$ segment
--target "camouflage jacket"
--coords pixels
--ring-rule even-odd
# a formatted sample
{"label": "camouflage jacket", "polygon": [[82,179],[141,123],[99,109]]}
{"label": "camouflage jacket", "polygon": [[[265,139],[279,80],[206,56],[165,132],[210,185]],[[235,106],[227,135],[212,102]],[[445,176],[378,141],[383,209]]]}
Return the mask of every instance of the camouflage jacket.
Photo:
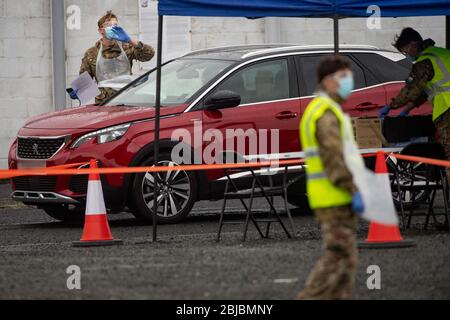
{"label": "camouflage jacket", "polygon": [[334,185],[347,191],[352,194],[358,190],[353,181],[353,177],[345,162],[343,152],[343,144],[338,120],[332,111],[328,111],[317,121],[316,130],[316,136],[319,147],[319,154],[323,164],[326,175]]}
{"label": "camouflage jacket", "polygon": [[[428,96],[425,92],[426,84],[434,77],[434,73],[433,66],[430,60],[428,59],[413,64],[412,70],[406,82],[405,87],[401,89],[400,93],[396,97],[391,100],[390,107],[395,110],[404,106],[409,102],[413,103],[415,107],[417,107],[424,103],[427,100]],[[424,49],[430,45],[434,45],[434,41],[429,39],[424,41]]]}
{"label": "camouflage jacket", "polygon": [[[122,46],[130,62],[130,66],[132,69],[133,60],[137,60],[143,62],[151,60],[155,53],[154,49],[149,45],[140,42],[136,47],[129,43],[122,43]],[[100,45],[100,40],[95,43],[95,45],[87,50],[82,60],[80,70],[80,74],[86,71],[94,78],[96,79],[96,62]],[[107,59],[116,58],[121,54],[121,50],[117,42],[113,46],[107,47],[103,46],[102,56]],[[112,89],[108,88],[100,88],[101,93],[96,98],[96,103],[102,102],[112,96],[116,92]]]}

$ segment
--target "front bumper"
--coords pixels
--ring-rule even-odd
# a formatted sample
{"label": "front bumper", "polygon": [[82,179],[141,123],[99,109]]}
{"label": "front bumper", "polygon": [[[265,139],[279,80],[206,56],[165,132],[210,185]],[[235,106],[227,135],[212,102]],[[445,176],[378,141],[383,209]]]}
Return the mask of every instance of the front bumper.
{"label": "front bumper", "polygon": [[[22,202],[25,204],[38,206],[53,204],[65,204],[84,205],[87,193],[88,175],[59,175],[57,176],[24,176],[11,179],[13,192],[11,195],[12,199]],[[110,167],[127,166],[130,160],[129,158],[133,153],[127,150],[128,142],[125,138],[113,142],[102,144],[96,144],[93,142],[88,142],[75,149],[69,149],[68,144],[56,152],[50,159],[44,160],[22,159],[17,156],[17,140],[11,147],[9,153],[9,168],[13,169],[26,167],[45,166],[49,167],[66,164],[84,162],[88,163],[90,159],[96,159],[100,166]],[[125,175],[121,174],[114,174],[110,175],[102,175],[101,177],[106,207],[115,210],[124,206],[126,199]]]}
{"label": "front bumper", "polygon": [[12,192],[11,197],[14,200],[29,204],[76,204],[74,205],[80,204],[80,201],[74,199],[54,192],[27,191],[15,190],[17,191]]}

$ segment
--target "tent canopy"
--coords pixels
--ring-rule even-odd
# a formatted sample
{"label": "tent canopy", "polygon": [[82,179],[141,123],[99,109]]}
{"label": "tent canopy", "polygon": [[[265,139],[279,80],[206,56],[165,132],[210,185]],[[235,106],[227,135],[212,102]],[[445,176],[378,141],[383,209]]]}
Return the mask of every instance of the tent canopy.
{"label": "tent canopy", "polygon": [[380,7],[382,17],[427,16],[437,16],[450,15],[450,0],[281,0],[173,0],[159,0],[158,10],[160,15],[191,16],[255,17],[331,17],[335,16],[346,17],[366,17],[372,15],[372,11],[367,10],[369,6],[375,5]]}

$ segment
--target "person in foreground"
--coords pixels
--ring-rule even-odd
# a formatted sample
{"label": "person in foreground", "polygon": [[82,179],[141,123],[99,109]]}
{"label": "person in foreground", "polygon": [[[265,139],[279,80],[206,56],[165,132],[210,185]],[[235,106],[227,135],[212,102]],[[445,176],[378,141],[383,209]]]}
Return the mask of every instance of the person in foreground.
{"label": "person in foreground", "polygon": [[364,211],[364,205],[361,194],[353,181],[353,176],[346,162],[344,151],[345,143],[349,142],[348,133],[351,129],[340,106],[349,96],[353,88],[353,77],[349,61],[339,56],[325,57],[318,66],[319,93],[309,104],[301,120],[300,127],[300,138],[305,155],[307,179],[307,192],[310,205],[320,225],[323,239],[323,246],[324,252],[307,279],[304,289],[298,295],[298,299],[351,299],[353,291],[357,261],[357,246],[356,239],[357,215]]}

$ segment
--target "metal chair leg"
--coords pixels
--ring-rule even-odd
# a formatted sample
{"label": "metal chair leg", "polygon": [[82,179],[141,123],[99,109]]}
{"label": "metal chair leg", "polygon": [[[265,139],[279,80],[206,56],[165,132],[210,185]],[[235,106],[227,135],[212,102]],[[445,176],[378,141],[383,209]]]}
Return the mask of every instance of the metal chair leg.
{"label": "metal chair leg", "polygon": [[446,174],[441,172],[443,182],[442,183],[443,187],[442,192],[443,190],[444,206],[446,222],[448,225],[450,231],[450,216],[448,204],[448,199],[449,201],[448,194],[448,183],[446,178]]}
{"label": "metal chair leg", "polygon": [[291,225],[292,232],[294,237],[295,237],[296,233],[295,228],[292,217],[291,213],[288,207],[287,196],[287,190],[286,188],[282,188],[284,189],[284,203],[286,212]]}
{"label": "metal chair leg", "polygon": [[411,191],[412,195],[412,200],[409,212],[408,222],[407,224],[407,228],[410,228],[412,218],[414,210],[415,200],[415,192],[413,191]]}
{"label": "metal chair leg", "polygon": [[397,189],[400,205],[401,214],[402,218],[402,230],[405,230],[406,228],[406,217],[404,208],[403,203],[403,194],[400,187],[399,180],[398,176],[397,169],[395,169],[395,178],[394,178],[396,181]]}
{"label": "metal chair leg", "polygon": [[219,230],[217,232],[217,237],[216,241],[219,242],[220,240],[220,235],[222,231],[223,223],[223,216],[225,212],[225,206],[227,202],[227,198],[225,196],[223,199],[222,205],[222,209],[220,213],[219,224]]}
{"label": "metal chair leg", "polygon": [[436,190],[433,190],[431,194],[428,197],[428,209],[426,218],[424,226],[424,230],[426,230],[428,226],[430,215],[433,215],[434,220],[436,219],[434,213],[434,211],[433,206],[436,193]]}
{"label": "metal chair leg", "polygon": [[[270,229],[271,225],[271,221],[268,221],[266,227],[265,237],[268,238],[269,236]],[[272,219],[273,210],[271,208],[267,216],[267,220],[268,220]]]}
{"label": "metal chair leg", "polygon": [[[254,190],[254,186],[255,182],[253,181],[252,185],[252,189],[250,197],[248,209],[244,226],[243,237],[243,242],[244,240],[245,242],[248,229],[248,226],[252,208],[253,202]],[[255,220],[254,222],[256,222]]]}

